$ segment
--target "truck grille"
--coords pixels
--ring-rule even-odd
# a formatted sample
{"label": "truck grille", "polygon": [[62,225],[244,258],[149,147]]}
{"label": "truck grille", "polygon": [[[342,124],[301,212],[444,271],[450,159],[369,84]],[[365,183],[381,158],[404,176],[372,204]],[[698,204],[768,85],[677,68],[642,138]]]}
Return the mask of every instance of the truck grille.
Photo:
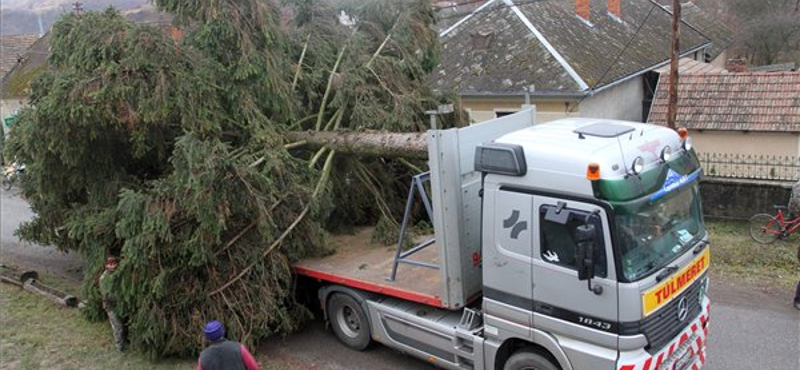
{"label": "truck grille", "polygon": [[[701,313],[702,310],[701,303],[698,298],[700,288],[705,276],[705,275],[699,279],[690,287],[669,303],[658,311],[650,316],[638,322],[622,323],[620,327],[620,335],[627,335],[644,334],[648,341],[649,345],[645,349],[652,354],[656,353],[667,344]],[[684,297],[686,297],[688,312],[686,319],[680,321],[677,314],[679,301]]]}

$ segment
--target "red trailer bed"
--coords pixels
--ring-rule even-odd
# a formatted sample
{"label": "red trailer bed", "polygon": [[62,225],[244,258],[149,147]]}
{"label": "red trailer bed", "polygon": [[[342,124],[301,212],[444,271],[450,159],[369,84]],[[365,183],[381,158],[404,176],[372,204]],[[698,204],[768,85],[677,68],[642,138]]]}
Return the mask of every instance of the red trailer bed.
{"label": "red trailer bed", "polygon": [[[395,281],[388,281],[396,252],[396,245],[388,246],[371,241],[373,228],[362,228],[352,235],[339,235],[331,237],[331,243],[335,249],[334,253],[328,256],[303,260],[293,265],[295,273],[325,281],[438,307],[444,307],[440,295],[443,289],[439,270],[400,263]],[[412,259],[435,264],[439,263],[438,245],[434,244],[412,255]]]}

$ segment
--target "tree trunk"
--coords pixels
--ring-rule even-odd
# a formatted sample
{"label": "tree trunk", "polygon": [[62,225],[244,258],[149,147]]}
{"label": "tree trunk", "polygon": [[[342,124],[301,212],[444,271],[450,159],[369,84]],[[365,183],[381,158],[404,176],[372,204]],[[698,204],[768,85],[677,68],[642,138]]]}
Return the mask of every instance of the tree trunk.
{"label": "tree trunk", "polygon": [[342,133],[338,132],[295,131],[286,133],[291,141],[302,142],[311,147],[317,148],[325,146],[338,152],[361,155],[385,157],[397,157],[419,159],[424,159],[428,158],[426,133],[404,133],[380,131],[350,132]]}
{"label": "tree trunk", "polygon": [[29,291],[40,295],[58,304],[68,307],[77,307],[79,302],[76,297],[57,290],[41,283],[34,279],[29,279],[23,283],[23,288]]}

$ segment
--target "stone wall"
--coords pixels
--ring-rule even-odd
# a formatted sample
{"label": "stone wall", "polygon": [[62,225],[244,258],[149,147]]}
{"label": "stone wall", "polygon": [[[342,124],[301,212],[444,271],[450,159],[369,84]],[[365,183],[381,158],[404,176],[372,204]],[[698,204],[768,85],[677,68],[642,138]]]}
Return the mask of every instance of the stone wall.
{"label": "stone wall", "polygon": [[722,179],[707,177],[701,183],[701,195],[703,203],[703,210],[706,217],[713,218],[740,219],[748,219],[756,213],[774,213],[773,205],[787,205],[791,194],[791,187],[793,183],[730,179]]}

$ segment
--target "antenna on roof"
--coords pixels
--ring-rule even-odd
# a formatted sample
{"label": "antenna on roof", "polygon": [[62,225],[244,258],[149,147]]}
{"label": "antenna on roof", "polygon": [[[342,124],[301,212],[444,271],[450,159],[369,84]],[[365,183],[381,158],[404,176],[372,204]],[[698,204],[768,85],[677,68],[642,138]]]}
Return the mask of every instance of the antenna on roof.
{"label": "antenna on roof", "polygon": [[83,3],[77,1],[71,5],[73,5],[73,10],[75,14],[79,14],[83,13],[84,9],[83,8]]}
{"label": "antenna on roof", "polygon": [[44,29],[42,20],[41,15],[41,13],[37,13],[38,18],[39,34],[40,37],[44,35]]}

